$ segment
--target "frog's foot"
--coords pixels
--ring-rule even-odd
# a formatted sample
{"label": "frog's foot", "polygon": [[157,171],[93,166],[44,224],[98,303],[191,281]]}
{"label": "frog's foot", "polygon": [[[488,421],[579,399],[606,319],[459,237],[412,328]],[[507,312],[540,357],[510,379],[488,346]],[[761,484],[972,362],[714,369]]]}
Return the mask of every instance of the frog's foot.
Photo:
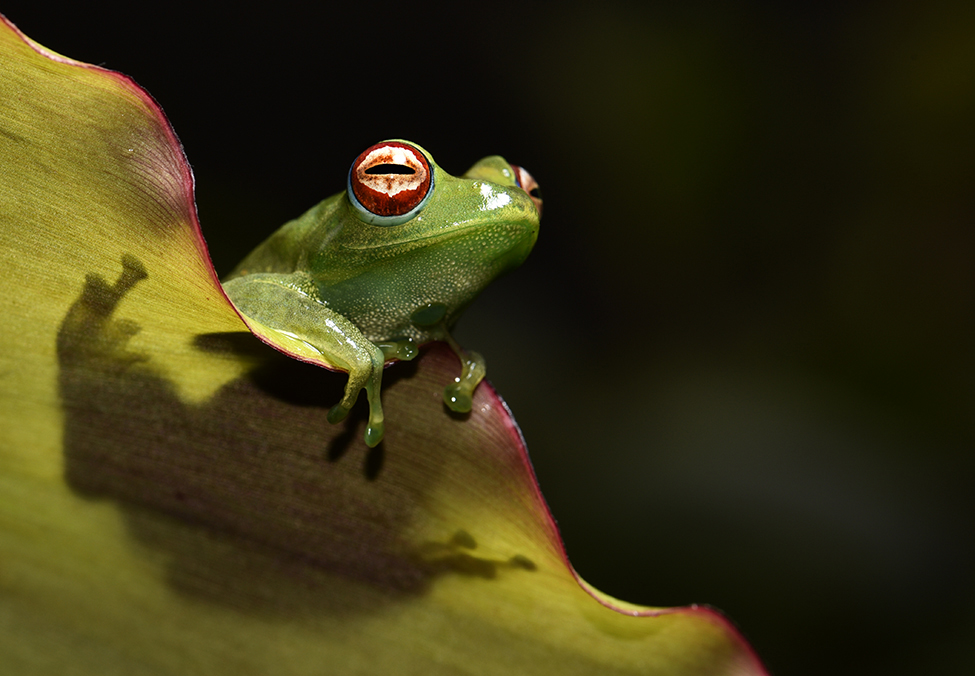
{"label": "frog's foot", "polygon": [[416,342],[411,338],[405,338],[396,340],[377,343],[377,347],[383,352],[385,359],[396,359],[402,361],[409,361],[415,358],[419,352]]}
{"label": "frog's foot", "polygon": [[349,371],[349,378],[343,398],[328,411],[327,418],[328,422],[334,424],[340,422],[346,418],[357,400],[360,389],[366,388],[369,407],[369,417],[364,437],[368,447],[374,447],[380,443],[384,436],[384,415],[382,409],[380,394],[384,355],[380,349],[375,348],[367,361],[352,366]]}
{"label": "frog's foot", "polygon": [[[371,448],[379,444],[384,436],[384,415],[382,409],[380,397],[372,395],[367,386],[367,394],[369,401],[369,418],[364,437],[365,443]],[[351,410],[351,406],[343,399],[329,410],[327,417],[329,423],[335,424],[345,419]],[[357,398],[353,397],[352,406]]]}
{"label": "frog's foot", "polygon": [[460,376],[454,379],[454,383],[447,385],[443,393],[444,403],[453,411],[464,413],[471,411],[473,392],[484,377],[486,372],[485,360],[481,355],[475,352],[466,353],[453,338],[448,331],[445,321],[447,309],[442,303],[430,303],[412,312],[411,322],[418,327],[425,329],[432,338],[445,340],[462,362],[462,371]]}
{"label": "frog's foot", "polygon": [[457,354],[462,363],[461,375],[455,378],[453,383],[449,384],[444,388],[443,397],[444,403],[452,410],[458,412],[469,412],[472,407],[472,398],[474,390],[486,374],[486,364],[484,358],[478,353],[473,351],[466,353],[450,338],[448,342]]}
{"label": "frog's foot", "polygon": [[374,418],[371,412],[370,416],[370,420],[365,433],[364,438],[366,445],[370,448],[374,448],[383,440],[385,431],[384,424],[382,417],[382,413],[380,410],[378,422]]}

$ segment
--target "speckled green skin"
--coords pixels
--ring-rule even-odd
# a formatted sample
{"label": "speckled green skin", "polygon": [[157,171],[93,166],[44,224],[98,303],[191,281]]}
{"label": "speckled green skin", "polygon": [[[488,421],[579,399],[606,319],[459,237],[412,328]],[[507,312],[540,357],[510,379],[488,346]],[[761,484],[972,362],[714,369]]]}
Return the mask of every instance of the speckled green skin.
{"label": "speckled green skin", "polygon": [[[287,223],[245,258],[223,283],[228,295],[244,316],[314,346],[330,364],[350,372],[346,395],[328,415],[333,422],[345,417],[363,386],[370,398],[370,420],[365,439],[370,446],[377,445],[383,434],[379,389],[383,362],[389,358],[411,358],[416,352],[410,345],[441,339],[451,341],[448,331],[463,310],[491,280],[523,262],[538,236],[539,216],[529,196],[515,184],[513,168],[501,157],[488,157],[475,164],[462,178],[454,177],[441,170],[423,148],[434,172],[434,192],[424,209],[410,221],[393,227],[364,224],[344,191],[323,201],[297,219]],[[483,361],[476,355],[461,355],[466,360],[453,405],[447,392],[444,400],[456,410],[470,409],[470,393],[484,374]]]}

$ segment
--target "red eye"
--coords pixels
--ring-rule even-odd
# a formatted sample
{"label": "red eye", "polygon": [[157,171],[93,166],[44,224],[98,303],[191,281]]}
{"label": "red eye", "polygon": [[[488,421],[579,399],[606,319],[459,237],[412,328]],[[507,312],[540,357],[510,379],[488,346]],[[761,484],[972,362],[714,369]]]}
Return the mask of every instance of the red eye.
{"label": "red eye", "polygon": [[395,141],[388,141],[374,145],[359,155],[352,165],[349,175],[349,192],[353,203],[360,211],[364,221],[377,225],[395,225],[410,219],[420,209],[431,192],[433,177],[429,162],[422,152],[409,144]]}
{"label": "red eye", "polygon": [[527,192],[531,198],[540,218],[542,210],[542,198],[540,188],[537,182],[528,171],[521,167],[516,165],[512,165],[518,186]]}

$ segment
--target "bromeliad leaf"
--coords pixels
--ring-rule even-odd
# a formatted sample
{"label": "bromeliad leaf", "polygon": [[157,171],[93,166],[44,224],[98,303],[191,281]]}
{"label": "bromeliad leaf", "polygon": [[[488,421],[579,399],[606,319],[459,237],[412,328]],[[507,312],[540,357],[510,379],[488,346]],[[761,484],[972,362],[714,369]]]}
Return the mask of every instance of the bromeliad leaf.
{"label": "bromeliad leaf", "polygon": [[576,579],[535,481],[520,435],[503,403],[486,383],[475,389],[469,414],[446,410],[440,391],[457,373],[457,357],[439,343],[385,372],[386,441],[371,450],[360,441],[365,413],[356,408],[341,426],[325,423],[326,409],[343,394],[345,376],[288,358],[254,339],[224,295],[210,265],[194,212],[191,175],[171,129],[153,100],[124,75],[72,61],[34,44],[5,21],[0,27],[0,305],[0,587],[0,660],[6,673],[235,673],[557,673],[762,674],[750,649],[723,618],[706,608],[648,609],[611,600]]}

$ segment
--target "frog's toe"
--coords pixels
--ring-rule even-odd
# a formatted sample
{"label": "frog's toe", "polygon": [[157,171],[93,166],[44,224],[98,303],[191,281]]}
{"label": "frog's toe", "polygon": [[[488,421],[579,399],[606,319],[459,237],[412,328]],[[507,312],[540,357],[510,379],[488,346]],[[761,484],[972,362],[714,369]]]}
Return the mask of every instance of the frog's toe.
{"label": "frog's toe", "polygon": [[334,424],[340,422],[346,418],[352,408],[346,406],[341,402],[339,402],[330,409],[327,415],[327,419],[329,423]]}
{"label": "frog's toe", "polygon": [[368,447],[372,448],[378,445],[384,437],[384,423],[381,421],[377,423],[370,423],[367,427],[364,436],[365,443]]}
{"label": "frog's toe", "polygon": [[453,411],[462,413],[469,412],[472,407],[472,395],[469,387],[465,387],[466,383],[457,378],[457,382],[448,385],[444,388],[443,397],[444,403]]}
{"label": "frog's toe", "polygon": [[419,351],[416,342],[411,338],[404,338],[404,339],[379,343],[377,345],[384,355],[384,359],[395,359],[403,361],[409,361],[415,358]]}
{"label": "frog's toe", "polygon": [[370,395],[369,400],[369,418],[364,437],[366,445],[371,448],[379,444],[382,440],[384,436],[384,417],[378,393],[369,392]]}

